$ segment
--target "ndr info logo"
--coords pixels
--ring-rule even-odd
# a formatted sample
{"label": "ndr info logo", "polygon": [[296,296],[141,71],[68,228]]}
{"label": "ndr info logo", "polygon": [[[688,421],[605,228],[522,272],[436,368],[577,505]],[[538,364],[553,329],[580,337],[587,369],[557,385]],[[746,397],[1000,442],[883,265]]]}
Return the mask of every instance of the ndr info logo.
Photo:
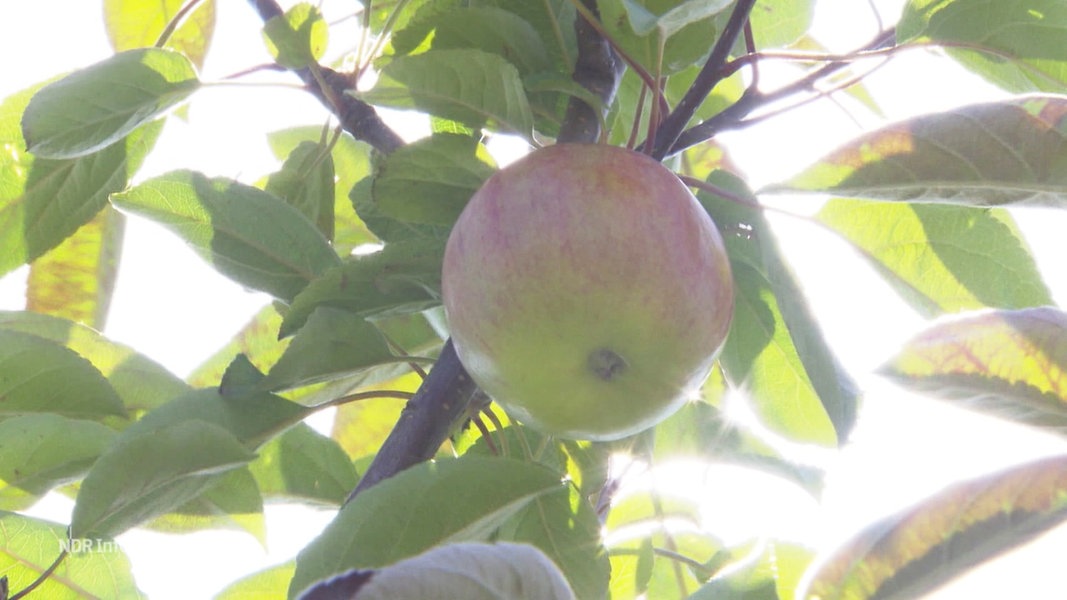
{"label": "ndr info logo", "polygon": [[119,552],[119,546],[115,541],[98,539],[84,538],[61,540],[60,545],[62,551],[69,554],[90,553],[88,552],[100,553]]}

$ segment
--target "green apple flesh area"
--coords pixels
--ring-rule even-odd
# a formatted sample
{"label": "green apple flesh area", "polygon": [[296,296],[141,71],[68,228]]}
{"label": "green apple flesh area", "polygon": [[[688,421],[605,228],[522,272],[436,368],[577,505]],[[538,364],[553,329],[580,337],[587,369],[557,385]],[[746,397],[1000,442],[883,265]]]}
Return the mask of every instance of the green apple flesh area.
{"label": "green apple flesh area", "polygon": [[455,350],[474,381],[518,420],[552,434],[579,439],[610,440],[637,433],[660,422],[698,392],[726,338],[733,312],[733,285],[726,251],[715,225],[683,183],[663,165],[640,153],[605,145],[561,144],[540,149],[493,175],[472,198],[452,230],[445,252],[442,278],[444,303]]}

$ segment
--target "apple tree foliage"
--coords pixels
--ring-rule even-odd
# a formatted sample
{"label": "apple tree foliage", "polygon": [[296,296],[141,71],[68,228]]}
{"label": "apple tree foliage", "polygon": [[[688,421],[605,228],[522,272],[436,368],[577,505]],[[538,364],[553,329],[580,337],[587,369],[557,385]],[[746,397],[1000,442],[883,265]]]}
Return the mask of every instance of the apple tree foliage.
{"label": "apple tree foliage", "polygon": [[[219,597],[421,597],[429,590],[464,598],[911,598],[1062,522],[1067,512],[1067,457],[1051,457],[934,491],[927,500],[867,528],[824,557],[792,539],[737,546],[700,527],[697,506],[655,488],[626,492],[625,470],[608,468],[612,456],[627,455],[636,469],[686,456],[758,470],[818,496],[823,472],[720,413],[727,390],[747,404],[766,430],[784,440],[833,448],[845,445],[862,406],[857,385],[827,342],[761,202],[778,194],[823,194],[829,198],[809,220],[851,246],[930,326],[886,362],[881,373],[905,389],[1059,435],[1067,429],[1067,314],[1054,306],[1012,212],[1067,205],[1067,97],[1067,6],[1058,0],[907,0],[894,18],[870,19],[869,40],[844,53],[829,53],[810,34],[816,0],[403,0],[323,4],[249,0],[247,9],[261,19],[265,62],[231,79],[264,70],[318,98],[323,108],[301,128],[265,133],[280,167],[248,183],[182,169],[138,178],[167,120],[180,119],[188,102],[212,102],[200,73],[206,54],[228,50],[211,40],[217,14],[214,0],[103,0],[103,15],[114,56],[75,72],[51,75],[0,103],[0,274],[29,264],[25,310],[0,313],[0,566],[11,598],[140,597],[127,555],[77,547],[80,540],[106,540],[135,527],[180,532],[234,526],[262,540],[264,502],[285,501],[334,506],[337,518],[292,562],[237,581]],[[550,439],[509,420],[470,383],[446,338],[439,288],[443,242],[465,202],[496,167],[484,142],[506,133],[536,146],[577,140],[629,146],[663,160],[689,183],[726,238],[738,297],[731,335],[701,398],[652,430],[612,444]],[[128,213],[165,225],[225,277],[276,299],[186,379],[103,335]],[[752,190],[717,136],[772,119],[812,99],[841,95],[877,114],[880,99],[862,85],[865,73],[913,48],[935,49],[1005,92],[1003,101],[964,106],[875,127],[782,182]],[[408,144],[380,118],[380,107],[430,114],[433,133]],[[76,499],[71,523],[51,523],[21,513],[53,489]],[[326,407],[339,408],[332,431],[320,434],[303,420]],[[336,40],[337,16],[358,22],[356,39]],[[759,73],[784,63],[792,76],[771,85]]]}

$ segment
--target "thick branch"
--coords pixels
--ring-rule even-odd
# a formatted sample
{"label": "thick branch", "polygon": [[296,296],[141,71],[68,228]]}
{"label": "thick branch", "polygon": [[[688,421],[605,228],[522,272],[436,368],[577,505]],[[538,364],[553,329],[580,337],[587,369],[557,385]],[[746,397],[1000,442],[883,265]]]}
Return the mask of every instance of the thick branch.
{"label": "thick branch", "polygon": [[406,405],[393,429],[370,466],[348,498],[349,501],[362,491],[407,468],[432,458],[442,443],[467,415],[467,408],[477,388],[463,368],[450,339],[445,345],[438,359],[415,395]]}
{"label": "thick branch", "polygon": [[728,21],[701,71],[682,99],[656,130],[655,144],[651,155],[658,160],[663,159],[674,145],[680,134],[697,109],[723,77],[723,67],[728,59],[730,52],[741,35],[756,0],[738,0]]}
{"label": "thick branch", "polygon": [[[578,54],[572,78],[602,101],[599,109],[574,96],[570,100],[557,142],[597,142],[601,133],[601,123],[614,97],[625,66],[610,44],[580,13],[575,20]],[[599,18],[596,0],[583,0],[584,4],[595,17]]]}
{"label": "thick branch", "polygon": [[[351,87],[348,78],[342,74],[324,67],[319,67],[322,77],[322,83],[317,79],[311,69],[306,68],[294,71],[301,79],[310,92],[324,104],[341,122],[342,128],[359,140],[365,141],[380,152],[389,153],[404,145],[402,138],[385,124],[372,106],[345,93]],[[249,0],[264,22],[278,16],[282,16],[284,12],[275,0]]]}

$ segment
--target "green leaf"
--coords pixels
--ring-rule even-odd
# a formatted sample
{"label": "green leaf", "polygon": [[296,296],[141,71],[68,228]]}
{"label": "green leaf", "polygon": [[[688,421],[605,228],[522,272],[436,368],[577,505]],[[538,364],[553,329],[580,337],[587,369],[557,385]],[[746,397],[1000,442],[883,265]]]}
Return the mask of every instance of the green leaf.
{"label": "green leaf", "polygon": [[334,238],[334,187],[335,183],[334,166],[329,148],[320,144],[309,142],[301,142],[287,157],[281,169],[269,177],[265,187],[266,191],[284,200],[298,210],[313,223],[328,241]]}
{"label": "green leaf", "polygon": [[45,413],[17,416],[0,421],[0,509],[19,510],[27,508],[46,492],[57,486],[71,482],[81,477],[110,443],[116,433],[100,423],[65,418],[58,415]]}
{"label": "green leaf", "polygon": [[442,546],[376,571],[354,570],[321,583],[308,590],[310,597],[332,597],[333,591],[340,589],[358,589],[358,600],[394,600],[400,598],[460,598],[467,600],[571,600],[576,597],[560,570],[549,558],[535,548],[521,544],[499,543],[492,544],[467,542]]}
{"label": "green leaf", "polygon": [[[154,46],[168,24],[175,18],[182,7],[187,4],[187,0],[104,0],[104,17],[109,41],[113,49],[118,52],[136,48]],[[185,16],[166,42],[165,47],[176,50],[188,57],[198,68],[202,66],[213,35],[216,21],[216,8],[214,0],[204,0],[190,13]]]}
{"label": "green leaf", "polygon": [[[749,16],[749,22],[752,29],[756,48],[763,50],[771,48],[780,48],[790,46],[807,34],[811,26],[815,4],[814,0],[760,0],[753,8]],[[724,26],[732,11],[723,11],[718,14],[719,23]]]}
{"label": "green leaf", "polygon": [[101,373],[88,361],[64,346],[43,338],[9,330],[0,330],[0,417],[34,413],[52,413],[75,418],[99,419],[109,416],[127,416],[119,396]]}
{"label": "green leaf", "polygon": [[130,435],[144,433],[183,422],[206,422],[223,428],[249,449],[254,449],[307,417],[313,410],[272,394],[262,392],[225,398],[216,389],[201,389],[179,397],[150,412],[123,432]]}
{"label": "green leaf", "polygon": [[225,372],[236,356],[243,353],[255,367],[265,371],[275,364],[289,344],[289,340],[278,340],[278,332],[282,319],[275,305],[268,305],[262,309],[222,348],[198,366],[188,377],[189,384],[196,387],[211,387],[219,385]]}
{"label": "green leaf", "polygon": [[299,3],[291,8],[282,16],[273,17],[265,23],[263,30],[264,38],[271,54],[278,63],[286,68],[297,69],[305,68],[321,59],[327,46],[329,29],[320,11],[315,5],[308,3]]}
{"label": "green leaf", "polygon": [[507,459],[468,457],[416,465],[365,491],[346,504],[326,530],[298,555],[296,573],[290,585],[290,597],[294,596],[312,583],[352,568],[380,567],[417,554],[437,545],[453,542],[486,540],[496,528],[539,496],[560,489],[560,475],[540,466]]}
{"label": "green leaf", "polygon": [[[731,387],[748,392],[756,412],[770,428],[796,440],[827,445],[844,443],[855,422],[859,393],[856,384],[840,365],[822,334],[764,216],[760,211],[702,191],[698,197],[720,228],[730,256],[735,283],[735,307],[732,325],[720,361]],[[718,171],[707,181],[744,197],[752,197],[737,180]]]}
{"label": "green leaf", "polygon": [[[1018,308],[1048,304],[1053,302],[1035,263],[1010,214],[1001,209],[983,209],[960,206],[869,202],[838,199],[826,203],[817,218],[839,233],[855,246],[863,257],[914,307],[927,316],[985,307]],[[1005,286],[1004,281],[1012,281],[1013,285]]]}
{"label": "green leaf", "polygon": [[432,50],[417,55],[397,57],[384,67],[374,88],[358,96],[368,103],[396,108],[413,108],[479,128],[487,124],[495,129],[515,133],[527,137],[532,134],[533,118],[517,67],[497,55],[474,49]]}
{"label": "green leaf", "polygon": [[340,506],[357,483],[358,477],[356,471],[347,455],[337,442],[318,433],[306,424],[301,423],[270,441],[259,450],[259,456],[249,467],[263,496],[272,500],[298,501],[333,506]]}
{"label": "green leaf", "polygon": [[[715,577],[686,599],[688,600],[791,600],[804,567],[811,561],[813,552],[798,546],[780,543],[767,544],[766,550],[753,559],[752,557],[724,573]],[[799,600],[801,596],[794,596]]]}
{"label": "green leaf", "polygon": [[49,340],[69,348],[88,361],[105,377],[120,399],[127,412],[135,416],[192,390],[185,383],[154,361],[128,347],[109,340],[91,328],[60,318],[28,312],[0,312],[0,331],[21,332]]}
{"label": "green leaf", "polygon": [[150,48],[125,51],[94,65],[78,71],[42,88],[31,100],[21,121],[28,151],[38,157],[56,159],[74,158],[95,152],[115,143],[133,131],[184,100],[200,86],[193,64],[184,55],[170,50]]}
{"label": "green leaf", "polygon": [[1067,207],[1067,171],[1061,167],[1067,160],[1067,128],[1063,116],[1067,110],[1067,98],[1056,96],[1028,96],[994,103],[970,105],[945,112],[921,116],[890,125],[852,140],[784,184],[774,186],[765,191],[793,190],[825,192],[837,195],[917,202],[936,202],[988,206],[1011,204]]}
{"label": "green leaf", "polygon": [[523,76],[550,70],[550,62],[543,40],[530,23],[515,13],[495,7],[458,7],[437,17],[433,21],[436,26],[431,48],[438,50],[449,49],[475,49],[500,56],[514,65]]}
{"label": "green leaf", "polygon": [[27,284],[26,307],[29,311],[66,318],[100,330],[104,328],[116,280],[125,226],[124,216],[105,205],[104,210],[52,250],[32,264]]}
{"label": "green leaf", "polygon": [[[598,4],[605,29],[626,54],[634,59],[651,73],[657,72],[658,67],[666,76],[704,61],[719,33],[715,15],[723,8],[724,0],[686,0],[682,2],[667,2],[659,0],[610,0]],[[661,36],[665,43],[660,44]]]}
{"label": "green leaf", "polygon": [[483,146],[476,140],[466,136],[449,134],[437,134],[403,147],[387,156],[379,165],[372,184],[372,197],[379,214],[402,222],[452,226],[471,196],[495,170],[492,160]]}
{"label": "green leaf", "polygon": [[82,483],[74,509],[71,527],[71,538],[110,537],[180,506],[199,495],[216,483],[224,473],[248,463],[255,457],[232,433],[221,427],[205,421],[189,420],[170,424],[148,431],[128,429],[97,461]]}
{"label": "green leaf", "polygon": [[933,497],[870,526],[838,549],[805,577],[808,584],[798,591],[797,598],[819,597],[825,600],[907,599],[920,597],[985,560],[1022,544],[1062,522],[1067,516],[1067,458],[1057,456],[1036,461],[948,487]]}
{"label": "green leaf", "polygon": [[221,273],[244,285],[265,291],[283,300],[290,300],[311,281],[340,262],[327,241],[309,220],[296,209],[270,194],[225,178],[210,179],[192,171],[176,171],[145,182],[125,192],[112,195],[112,202],[120,208],[158,221],[181,237]]}
{"label": "green leaf", "polygon": [[[331,149],[335,180],[333,185],[334,197],[334,235],[332,240],[335,251],[342,256],[347,256],[357,246],[378,241],[357,215],[349,199],[349,193],[357,182],[371,173],[370,148],[367,144],[357,141],[348,133],[342,133]],[[284,160],[303,142],[318,143],[322,137],[322,128],[310,127],[291,128],[274,132],[268,135],[268,141],[276,157]]]}
{"label": "green leaf", "polygon": [[37,86],[11,96],[0,104],[0,274],[39,257],[54,248],[88,222],[106,205],[109,194],[123,189],[136,171],[161,130],[161,124],[150,126],[133,133],[122,143],[114,144],[96,154],[69,160],[49,160],[38,158],[24,151],[25,143],[18,123]]}
{"label": "green leaf", "polygon": [[1060,434],[1067,433],[1067,315],[1051,306],[1013,311],[983,311],[936,323],[907,342],[901,351],[882,367],[881,372],[907,388],[972,409],[977,410],[1022,423],[1049,429]]}
{"label": "green leaf", "polygon": [[640,36],[646,36],[655,30],[659,36],[665,39],[670,37],[690,24],[697,23],[721,12],[731,4],[733,0],[686,0],[679,2],[661,14],[654,14],[650,12],[637,0],[621,0],[627,13],[631,27]]}
{"label": "green leaf", "polygon": [[[82,600],[86,598],[110,598],[118,600],[137,600],[145,597],[137,588],[128,558],[117,544],[104,540],[75,540],[82,543],[83,550],[66,558],[50,576],[29,596],[54,600]],[[0,572],[4,573],[8,589],[15,593],[25,589],[46,571],[64,547],[73,546],[68,539],[66,526],[26,516],[0,511]]]}
{"label": "green leaf", "polygon": [[250,574],[230,584],[218,594],[214,596],[214,600],[247,600],[251,598],[258,600],[286,600],[287,596],[286,590],[295,570],[295,561],[288,562]]}
{"label": "green leaf", "polygon": [[402,362],[427,362],[423,359],[402,356],[392,351],[382,334],[374,325],[358,315],[327,307],[318,307],[310,316],[307,322],[297,333],[290,345],[259,386],[263,390],[277,391],[357,374],[381,365]]}
{"label": "green leaf", "polygon": [[279,336],[290,335],[303,326],[314,309],[320,306],[339,308],[364,317],[372,317],[419,312],[440,305],[440,274],[444,242],[436,239],[421,239],[408,242],[389,243],[379,252],[353,258],[330,270],[314,281],[296,297],[283,321]]}
{"label": "green leaf", "polygon": [[265,547],[267,542],[262,496],[255,480],[248,468],[237,468],[225,472],[201,494],[166,513],[142,525],[146,529],[168,533],[186,533],[207,530],[229,529],[247,532]]}
{"label": "green leaf", "polygon": [[906,6],[896,30],[898,42],[944,44],[948,54],[972,71],[1007,90],[1015,92],[1047,91],[1062,92],[1067,88],[1067,51],[1062,42],[1067,30],[1067,6],[1057,0],[1028,0],[1024,2],[999,2],[995,0],[911,0]]}
{"label": "green leaf", "polygon": [[497,534],[499,540],[530,544],[544,552],[563,572],[578,598],[602,598],[606,596],[610,577],[610,563],[601,542],[601,524],[595,510],[574,486],[567,486],[536,498],[506,522]]}

